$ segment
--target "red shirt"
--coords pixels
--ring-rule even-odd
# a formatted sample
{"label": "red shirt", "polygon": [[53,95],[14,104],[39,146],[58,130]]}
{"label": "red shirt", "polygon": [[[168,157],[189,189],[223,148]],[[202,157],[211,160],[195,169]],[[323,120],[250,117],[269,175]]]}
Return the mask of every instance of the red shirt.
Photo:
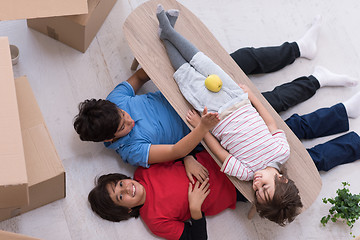
{"label": "red shirt", "polygon": [[[146,193],[146,199],[144,204],[140,211],[140,216],[149,228],[155,235],[168,239],[179,239],[184,229],[184,221],[191,219],[188,198],[188,187],[189,181],[187,177],[183,163],[180,161],[172,162],[152,165],[147,169],[140,167],[135,171],[134,179],[140,182],[145,187]],[[228,208],[234,209],[236,205],[236,192],[235,188],[224,173],[220,172],[220,168],[206,151],[202,151],[196,155],[197,159],[209,172],[210,193],[202,205],[202,211],[207,215],[215,215]]]}

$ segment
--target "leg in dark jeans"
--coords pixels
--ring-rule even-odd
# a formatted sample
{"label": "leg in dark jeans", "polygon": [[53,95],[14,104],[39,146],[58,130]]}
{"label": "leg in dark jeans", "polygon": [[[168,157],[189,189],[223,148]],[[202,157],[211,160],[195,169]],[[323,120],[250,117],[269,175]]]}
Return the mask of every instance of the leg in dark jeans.
{"label": "leg in dark jeans", "polygon": [[[309,139],[331,135],[349,130],[349,126],[348,117],[344,105],[341,103],[335,105],[330,108],[322,108],[312,113],[301,116],[295,114],[285,121],[286,123],[299,139]],[[307,150],[314,162],[318,170],[322,170],[327,171],[336,166],[343,164],[352,162],[360,158],[360,138],[355,132],[351,132],[323,144],[320,144]]]}
{"label": "leg in dark jeans", "polygon": [[[231,54],[231,56],[243,71],[247,74],[266,73],[276,71],[294,62],[300,55],[299,49],[297,43],[290,43],[287,42],[277,47],[247,48],[242,48]],[[320,86],[316,78],[311,76],[309,77],[302,77],[295,80],[294,81],[277,86],[274,90],[262,93],[263,95],[273,108],[278,112],[284,111],[312,97]]]}
{"label": "leg in dark jeans", "polygon": [[307,150],[314,162],[318,170],[327,171],[339,165],[349,163],[354,161],[360,159],[360,137],[355,132],[351,132],[344,135],[327,142],[323,144],[316,145],[316,146]]}
{"label": "leg in dark jeans", "polygon": [[236,51],[230,55],[242,70],[248,75],[252,74],[265,73],[273,72],[283,68],[288,65],[294,62],[300,55],[299,48],[296,42],[291,43],[286,42],[280,46],[273,47],[251,48],[242,48]]}
{"label": "leg in dark jeans", "polygon": [[312,97],[320,87],[318,80],[314,76],[305,77],[305,76],[294,80],[291,82],[280,85],[274,88],[272,91],[264,92],[262,94],[265,98],[275,110],[278,113],[286,110]]}
{"label": "leg in dark jeans", "polygon": [[348,118],[345,107],[341,102],[329,108],[322,108],[312,113],[300,116],[297,113],[288,118],[285,122],[294,133],[299,139],[311,139],[335,134],[347,131],[349,130],[349,123]]}
{"label": "leg in dark jeans", "polygon": [[237,188],[236,191],[236,200],[238,201],[245,202],[249,201],[242,195],[242,192],[241,194]]}

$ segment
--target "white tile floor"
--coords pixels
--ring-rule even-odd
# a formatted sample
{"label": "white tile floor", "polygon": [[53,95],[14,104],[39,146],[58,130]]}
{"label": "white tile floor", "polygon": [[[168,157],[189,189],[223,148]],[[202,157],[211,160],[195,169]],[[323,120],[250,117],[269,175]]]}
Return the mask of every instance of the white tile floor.
{"label": "white tile floor", "polygon": [[[14,68],[15,76],[27,75],[67,173],[67,194],[66,198],[6,221],[0,222],[0,229],[20,233],[47,240],[108,239],[157,239],[147,229],[139,218],[120,223],[113,223],[102,220],[92,213],[87,202],[87,194],[93,186],[94,176],[119,171],[132,175],[134,168],[123,163],[114,152],[104,149],[103,144],[81,142],[72,127],[72,119],[77,113],[77,104],[87,98],[104,98],[115,85],[127,79],[132,73],[129,68],[132,61],[132,54],[124,38],[122,25],[128,14],[144,1],[140,0],[118,1],[85,54],[79,52],[35,31],[28,29],[24,20],[0,22],[0,36],[9,36],[9,41],[20,48],[20,61]],[[293,79],[302,75],[310,75],[315,65],[322,65],[335,72],[347,74],[360,78],[360,33],[358,29],[360,4],[357,0],[339,1],[335,0],[319,1],[307,0],[297,1],[275,0],[244,0],[240,1],[230,0],[181,0],[179,1],[198,16],[229,52],[245,46],[256,46],[276,45],[286,41],[294,41],[301,37],[315,16],[320,13],[323,17],[323,24],[318,41],[318,53],[315,59],[311,60],[300,59],[290,66],[275,73],[250,77],[261,91],[271,89],[276,85]],[[316,202],[285,229],[257,216],[250,222],[246,217],[250,204],[238,203],[236,210],[227,210],[217,216],[208,218],[208,234],[210,239],[350,239],[348,228],[343,223],[331,224],[324,228],[320,224],[321,217],[327,213],[329,206],[322,203],[321,198],[334,196],[342,181],[350,181],[352,193],[360,193],[360,161],[341,166],[326,173],[321,171],[323,187]],[[282,114],[285,118],[296,112],[301,114],[345,100],[360,90],[360,86],[354,88],[321,88],[313,98]],[[360,119],[350,121],[350,129],[360,133]],[[303,142],[308,147],[332,137]],[[145,85],[141,92],[156,90],[151,82]],[[354,227],[353,232],[356,236],[360,235],[360,220]]]}

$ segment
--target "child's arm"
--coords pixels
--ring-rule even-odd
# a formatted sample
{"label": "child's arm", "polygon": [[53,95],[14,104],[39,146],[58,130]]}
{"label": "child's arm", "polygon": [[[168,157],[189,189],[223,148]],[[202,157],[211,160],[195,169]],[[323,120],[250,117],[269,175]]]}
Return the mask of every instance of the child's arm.
{"label": "child's arm", "polygon": [[[223,164],[221,168],[221,171],[229,175],[234,176],[241,180],[248,181],[252,179],[253,175],[253,171],[250,169],[239,160],[231,155],[226,149],[224,149],[217,139],[209,132],[204,136],[204,140],[207,145],[214,154]],[[195,110],[191,110],[193,111],[189,111],[186,119],[192,126],[196,126],[200,122],[200,117]]]}
{"label": "child's arm", "polygon": [[220,121],[218,113],[208,113],[205,107],[201,120],[200,124],[194,128],[191,132],[175,144],[171,145],[159,144],[150,146],[148,161],[148,164],[158,163],[163,162],[172,161],[183,157],[190,153],[200,142],[207,132],[211,129],[216,126],[216,124]]}
{"label": "child's arm", "polygon": [[271,134],[272,133],[278,129],[275,119],[274,119],[265,107],[260,101],[247,86],[239,84],[239,85],[244,91],[248,93],[248,97],[252,104],[264,121],[268,128]]}
{"label": "child's arm", "polygon": [[[229,154],[229,152],[223,148],[217,139],[209,132],[205,134],[204,139],[205,142],[210,149],[221,162],[223,163]],[[200,122],[200,117],[198,113],[194,110],[190,110],[188,113],[186,118],[187,120],[193,127],[198,125]]]}
{"label": "child's arm", "polygon": [[201,207],[204,201],[210,192],[209,185],[209,179],[207,178],[200,186],[200,182],[198,180],[195,184],[194,189],[192,189],[192,185],[189,181],[188,195],[190,214],[191,212],[191,218],[195,220],[201,219],[202,217]]}
{"label": "child's arm", "polygon": [[150,79],[143,69],[141,68],[135,72],[127,81],[132,87],[135,93]]}

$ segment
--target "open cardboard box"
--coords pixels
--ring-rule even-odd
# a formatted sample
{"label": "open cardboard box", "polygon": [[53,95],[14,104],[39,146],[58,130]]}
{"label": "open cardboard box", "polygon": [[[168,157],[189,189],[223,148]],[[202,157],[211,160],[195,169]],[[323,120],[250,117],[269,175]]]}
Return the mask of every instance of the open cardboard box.
{"label": "open cardboard box", "polygon": [[7,37],[0,37],[0,121],[0,208],[19,207],[28,205],[28,183],[23,146],[17,100],[12,67],[9,44]]}
{"label": "open cardboard box", "polygon": [[67,15],[84,14],[88,13],[87,0],[1,0],[0,17],[0,21],[5,20],[25,19],[42,17],[59,16]]}
{"label": "open cardboard box", "polygon": [[29,200],[29,205],[15,208],[0,209],[0,221],[7,219],[65,197],[65,172],[60,159],[57,153],[39,108],[28,81],[26,77],[15,79],[16,91],[18,102],[22,135],[25,157],[28,180]]}
{"label": "open cardboard box", "polygon": [[94,38],[111,10],[115,4],[117,0],[88,0],[88,13],[86,14],[70,16],[48,17],[44,18],[28,19],[27,22],[28,27],[38,31],[52,38],[70,46],[82,52],[85,52]]}
{"label": "open cardboard box", "polygon": [[57,153],[38,105],[26,77],[17,78],[14,82],[8,39],[0,36],[0,106],[2,110],[0,114],[1,127],[0,142],[0,221],[4,220],[65,197],[65,172],[60,159]]}
{"label": "open cardboard box", "polygon": [[15,233],[2,231],[0,229],[0,239],[3,240],[41,240],[37,238],[35,238],[29,237],[24,235],[18,234]]}

